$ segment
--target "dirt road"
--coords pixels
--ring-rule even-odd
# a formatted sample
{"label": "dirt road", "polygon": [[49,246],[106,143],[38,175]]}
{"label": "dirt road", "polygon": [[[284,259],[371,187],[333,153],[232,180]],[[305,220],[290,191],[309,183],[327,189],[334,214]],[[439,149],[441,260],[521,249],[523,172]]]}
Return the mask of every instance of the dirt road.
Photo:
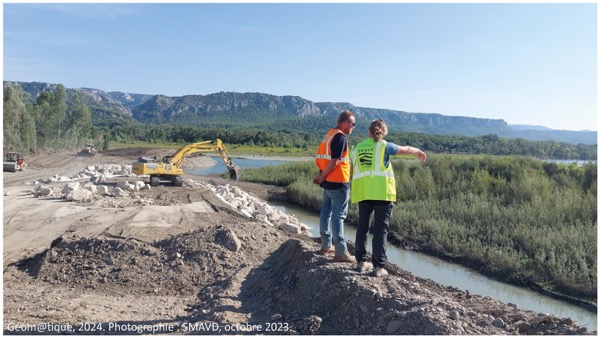
{"label": "dirt road", "polygon": [[[4,258],[4,334],[137,334],[141,333],[180,334],[375,334],[589,334],[570,320],[532,312],[486,297],[472,295],[419,278],[395,266],[390,266],[390,276],[378,278],[356,272],[352,266],[315,254],[319,244],[304,235],[291,234],[256,218],[245,216],[217,196],[215,191],[226,185],[235,186],[263,201],[283,195],[281,189],[262,185],[186,175],[184,187],[164,186],[138,191],[125,197],[103,196],[82,203],[55,197],[34,197],[34,182],[50,177],[70,175],[100,164],[128,165],[141,155],[137,149],[85,157],[68,154],[48,154],[29,159],[25,172],[4,173]],[[107,179],[106,185],[114,185],[116,181],[138,179],[132,176]],[[58,181],[45,186],[61,188],[67,183]]]}

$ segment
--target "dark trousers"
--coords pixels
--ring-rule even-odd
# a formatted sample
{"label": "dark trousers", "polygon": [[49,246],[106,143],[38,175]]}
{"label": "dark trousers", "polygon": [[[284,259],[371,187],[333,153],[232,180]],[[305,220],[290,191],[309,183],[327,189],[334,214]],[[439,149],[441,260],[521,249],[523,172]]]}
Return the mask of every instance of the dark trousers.
{"label": "dark trousers", "polygon": [[373,229],[372,252],[372,260],[374,267],[384,267],[384,264],[387,260],[385,245],[388,232],[390,219],[393,207],[393,203],[389,201],[379,201],[367,200],[359,202],[359,215],[358,226],[356,234],[355,249],[355,256],[358,262],[365,261],[366,249],[367,242],[370,225],[371,215],[374,214]]}

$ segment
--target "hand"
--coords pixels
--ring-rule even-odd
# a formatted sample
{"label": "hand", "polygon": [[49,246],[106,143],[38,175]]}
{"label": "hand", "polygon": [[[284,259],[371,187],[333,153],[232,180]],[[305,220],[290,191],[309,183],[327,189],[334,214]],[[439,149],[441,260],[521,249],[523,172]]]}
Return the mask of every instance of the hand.
{"label": "hand", "polygon": [[426,155],[423,151],[419,150],[418,151],[416,155],[419,160],[419,161],[424,162],[426,159]]}
{"label": "hand", "polygon": [[314,177],[313,182],[314,184],[319,185],[324,181],[324,178],[320,176],[322,175],[320,174],[319,174]]}

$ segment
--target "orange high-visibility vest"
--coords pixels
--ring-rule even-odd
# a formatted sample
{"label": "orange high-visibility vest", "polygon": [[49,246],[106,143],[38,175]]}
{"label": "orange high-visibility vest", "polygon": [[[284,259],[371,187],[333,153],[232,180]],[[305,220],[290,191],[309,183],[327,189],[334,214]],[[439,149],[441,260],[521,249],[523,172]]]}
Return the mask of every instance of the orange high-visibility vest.
{"label": "orange high-visibility vest", "polygon": [[[346,183],[350,181],[350,166],[348,145],[344,150],[337,166],[326,176],[325,180],[329,182],[342,183]],[[316,157],[316,164],[322,172],[325,169],[331,160],[331,151],[330,144],[334,137],[339,133],[344,134],[341,130],[333,128],[327,133],[319,145]]]}

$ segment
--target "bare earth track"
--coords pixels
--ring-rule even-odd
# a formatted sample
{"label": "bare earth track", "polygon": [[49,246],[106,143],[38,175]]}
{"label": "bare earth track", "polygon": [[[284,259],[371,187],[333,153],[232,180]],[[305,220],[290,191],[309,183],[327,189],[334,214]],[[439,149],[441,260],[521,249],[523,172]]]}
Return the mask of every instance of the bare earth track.
{"label": "bare earth track", "polygon": [[[57,198],[33,197],[33,181],[53,176],[79,172],[88,165],[107,164],[130,164],[140,155],[157,155],[130,149],[87,157],[64,153],[40,155],[27,160],[28,166],[24,172],[4,173],[3,195],[4,243],[3,264],[4,298],[3,321],[5,334],[216,334],[290,334],[401,335],[440,334],[497,335],[532,334],[591,334],[569,319],[536,313],[486,297],[470,294],[416,277],[396,266],[390,266],[390,276],[377,278],[354,271],[354,266],[333,262],[332,258],[315,255],[319,245],[307,236],[289,234],[259,221],[239,214],[215,196],[214,192],[194,184],[201,181],[216,185],[234,184],[249,194],[266,201],[283,196],[281,189],[257,184],[186,175],[184,187],[163,186],[140,192],[134,197],[111,201],[99,200],[84,203],[70,202]],[[231,236],[239,240],[237,248],[229,246]]]}

